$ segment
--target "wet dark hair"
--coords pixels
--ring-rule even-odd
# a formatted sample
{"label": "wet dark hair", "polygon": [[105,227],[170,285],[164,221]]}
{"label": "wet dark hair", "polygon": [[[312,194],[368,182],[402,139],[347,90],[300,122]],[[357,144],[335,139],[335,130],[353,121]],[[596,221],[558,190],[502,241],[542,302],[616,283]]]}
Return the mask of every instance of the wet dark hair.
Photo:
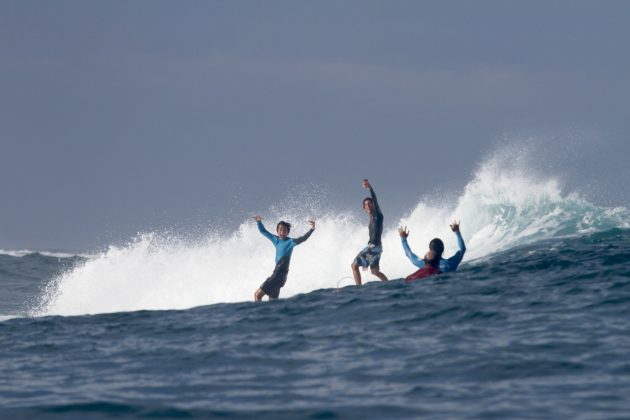
{"label": "wet dark hair", "polygon": [[441,256],[444,251],[444,245],[441,239],[437,238],[435,238],[430,242],[429,246],[430,250],[435,251],[441,258]]}
{"label": "wet dark hair", "polygon": [[432,254],[432,258],[425,258],[424,260],[425,264],[432,267],[439,268],[439,264],[441,256],[437,251],[432,250],[433,256]]}
{"label": "wet dark hair", "polygon": [[365,207],[365,202],[368,201],[372,202],[373,204],[373,201],[371,197],[366,197],[363,201],[363,207]]}
{"label": "wet dark hair", "polygon": [[287,232],[290,232],[291,226],[291,224],[287,222],[283,221],[279,221],[277,225],[276,231],[278,231],[279,227],[281,226],[285,226],[287,228]]}

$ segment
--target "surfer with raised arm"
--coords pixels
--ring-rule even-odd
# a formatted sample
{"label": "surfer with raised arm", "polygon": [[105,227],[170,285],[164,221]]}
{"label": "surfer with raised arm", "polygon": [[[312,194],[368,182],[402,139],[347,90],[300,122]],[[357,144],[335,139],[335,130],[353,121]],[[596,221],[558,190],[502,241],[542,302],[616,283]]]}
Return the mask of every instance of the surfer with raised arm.
{"label": "surfer with raised arm", "polygon": [[370,220],[369,225],[369,240],[368,244],[356,257],[351,265],[353,276],[357,286],[362,285],[361,275],[359,269],[361,266],[365,271],[369,265],[372,274],[379,278],[382,281],[387,281],[387,277],[380,271],[379,263],[382,252],[382,244],[381,239],[383,228],[383,214],[378,203],[375,193],[368,180],[364,178],[363,183],[363,187],[369,189],[370,197],[363,199],[363,209],[368,215]]}
{"label": "surfer with raised arm", "polygon": [[254,296],[256,301],[261,301],[266,294],[270,300],[279,298],[280,289],[285,285],[287,279],[290,261],[292,253],[294,247],[304,242],[308,239],[315,229],[315,221],[307,221],[311,228],[307,233],[300,237],[295,239],[288,237],[292,225],[284,221],[279,222],[276,229],[277,235],[272,234],[266,230],[262,222],[262,217],[258,215],[253,217],[257,221],[257,226],[261,234],[270,240],[275,247],[276,251],[276,255],[275,259],[276,265],[272,274],[256,291]]}
{"label": "surfer with raised arm", "polygon": [[[455,271],[458,267],[462,260],[466,249],[460,230],[460,221],[453,221],[450,225],[451,229],[455,234],[457,239],[459,250],[451,257],[447,259],[441,258],[444,251],[444,245],[441,239],[437,238],[433,239],[429,244],[429,251],[422,260],[415,254],[411,250],[408,244],[407,239],[409,232],[406,228],[401,227],[398,229],[404,251],[406,255],[412,263],[420,269],[406,279],[413,276],[412,280],[416,280],[430,275]],[[438,273],[433,269],[437,267]],[[438,264],[435,266],[436,260]]]}

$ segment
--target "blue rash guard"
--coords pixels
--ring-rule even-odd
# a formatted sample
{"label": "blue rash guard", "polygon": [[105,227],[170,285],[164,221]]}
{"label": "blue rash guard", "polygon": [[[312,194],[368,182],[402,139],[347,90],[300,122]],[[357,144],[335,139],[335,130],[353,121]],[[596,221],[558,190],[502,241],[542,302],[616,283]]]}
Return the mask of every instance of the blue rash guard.
{"label": "blue rash guard", "polygon": [[[463,239],[460,232],[455,232],[457,239],[459,250],[451,257],[447,259],[442,258],[440,259],[439,270],[443,273],[455,271],[462,260],[466,249]],[[425,266],[424,260],[420,258],[411,251],[406,238],[401,238],[402,244],[406,255],[413,264],[418,267],[421,268]]]}
{"label": "blue rash guard", "polygon": [[307,240],[310,235],[312,234],[313,230],[309,230],[306,234],[301,237],[295,239],[287,237],[287,240],[282,240],[276,235],[274,235],[267,231],[261,221],[257,221],[257,225],[260,232],[262,234],[272,242],[276,250],[276,255],[275,259],[276,265],[276,270],[283,271],[288,271],[291,256],[294,247]]}

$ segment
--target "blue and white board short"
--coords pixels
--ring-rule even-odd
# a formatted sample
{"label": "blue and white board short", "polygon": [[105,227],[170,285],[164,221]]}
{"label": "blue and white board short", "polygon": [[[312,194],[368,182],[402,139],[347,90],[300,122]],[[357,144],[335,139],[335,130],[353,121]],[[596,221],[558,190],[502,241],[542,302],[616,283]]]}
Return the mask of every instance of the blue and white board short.
{"label": "blue and white board short", "polygon": [[375,268],[379,266],[380,259],[382,252],[382,247],[374,245],[368,245],[355,258],[353,263],[357,265],[362,267],[366,267]]}

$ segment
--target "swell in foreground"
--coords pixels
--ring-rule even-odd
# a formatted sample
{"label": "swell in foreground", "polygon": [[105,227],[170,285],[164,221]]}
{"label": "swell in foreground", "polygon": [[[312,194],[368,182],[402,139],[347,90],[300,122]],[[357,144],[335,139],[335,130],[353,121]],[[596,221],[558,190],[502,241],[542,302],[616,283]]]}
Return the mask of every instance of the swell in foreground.
{"label": "swell in foreground", "polygon": [[614,229],[577,237],[539,241],[490,256],[455,273],[412,284],[397,281],[315,291],[268,304],[242,303],[220,304],[185,310],[124,312],[91,316],[22,318],[0,322],[0,413],[7,416],[126,417],[184,416],[258,418],[329,417],[373,418],[394,417],[538,417],[609,418],[626,415],[630,409],[630,336],[626,333],[630,294],[630,230]]}

